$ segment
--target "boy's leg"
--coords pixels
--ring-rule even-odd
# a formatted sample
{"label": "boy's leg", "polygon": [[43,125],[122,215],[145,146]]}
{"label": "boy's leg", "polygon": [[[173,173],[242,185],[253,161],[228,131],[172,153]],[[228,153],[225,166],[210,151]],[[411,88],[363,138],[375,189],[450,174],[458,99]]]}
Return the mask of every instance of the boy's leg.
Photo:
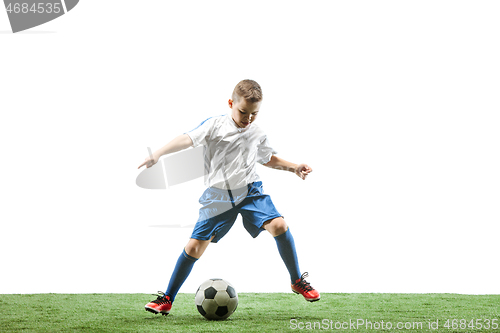
{"label": "boy's leg", "polygon": [[292,285],[301,275],[293,237],[290,232],[286,223],[282,217],[279,217],[263,223],[263,228],[267,230],[274,238],[277,244],[279,253],[287,268],[289,272]]}
{"label": "boy's leg", "polygon": [[189,240],[185,248],[186,253],[191,256],[198,259],[202,256],[208,246],[215,236],[211,236],[210,240],[200,240],[192,238]]}
{"label": "boy's leg", "polygon": [[213,237],[209,240],[200,240],[191,238],[179,257],[173,272],[167,289],[165,295],[171,296],[170,297],[171,302],[173,302],[180,288],[189,275],[195,262],[200,258],[206,249],[213,238]]}
{"label": "boy's leg", "polygon": [[165,294],[159,296],[158,299],[149,303],[145,306],[146,310],[156,314],[160,312],[165,315],[169,313],[173,302],[180,288],[189,275],[195,263],[205,251],[213,237],[209,240],[199,240],[191,238],[178,259]]}
{"label": "boy's leg", "polygon": [[320,294],[305,281],[305,277],[307,277],[307,272],[301,275],[296,252],[294,240],[286,223],[282,217],[278,217],[264,223],[263,228],[269,231],[276,241],[280,255],[288,270],[290,275],[293,292],[302,294],[307,301],[316,301],[320,299]]}

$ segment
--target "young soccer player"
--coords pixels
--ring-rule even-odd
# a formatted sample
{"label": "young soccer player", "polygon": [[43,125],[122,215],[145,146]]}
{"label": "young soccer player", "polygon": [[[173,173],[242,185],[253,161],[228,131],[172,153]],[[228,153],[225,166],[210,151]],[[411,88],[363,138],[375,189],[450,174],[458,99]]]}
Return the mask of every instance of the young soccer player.
{"label": "young soccer player", "polygon": [[278,157],[270,145],[266,135],[255,123],[262,101],[262,91],[260,85],[252,80],[243,80],[237,84],[228,103],[231,110],[230,114],[208,118],[191,131],[177,137],[147,158],[139,167],[146,165],[148,168],[154,165],[162,155],[201,145],[205,147],[204,155],[205,163],[205,184],[207,188],[198,201],[203,205],[199,213],[199,218],[188,242],[178,259],[165,293],[161,292],[157,299],[144,306],[146,310],[155,314],[161,313],[166,316],[170,311],[178,291],[190,273],[194,264],[203,254],[210,242],[217,243],[229,230],[240,213],[245,229],[255,238],[265,229],[275,238],[279,253],[290,275],[292,291],[303,296],[309,302],[320,300],[320,294],[306,282],[307,272],[301,275],[293,237],[284,219],[274,206],[270,196],[263,193],[262,183],[256,171],[256,162],[269,167],[293,172],[304,180],[312,170],[307,164],[295,164]]}

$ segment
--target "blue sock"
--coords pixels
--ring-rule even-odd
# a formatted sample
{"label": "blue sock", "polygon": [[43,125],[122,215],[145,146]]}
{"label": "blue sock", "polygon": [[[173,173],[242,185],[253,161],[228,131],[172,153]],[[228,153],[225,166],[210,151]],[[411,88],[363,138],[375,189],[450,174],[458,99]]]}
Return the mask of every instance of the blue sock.
{"label": "blue sock", "polygon": [[299,279],[301,275],[300,271],[293,237],[290,232],[290,228],[284,233],[275,237],[274,237],[276,241],[280,255],[286,266],[289,272],[292,284],[298,279]]}
{"label": "blue sock", "polygon": [[170,300],[173,302],[180,288],[189,275],[191,271],[194,264],[198,259],[190,256],[183,250],[182,254],[179,257],[171,277],[169,283],[168,287],[165,294],[170,296]]}

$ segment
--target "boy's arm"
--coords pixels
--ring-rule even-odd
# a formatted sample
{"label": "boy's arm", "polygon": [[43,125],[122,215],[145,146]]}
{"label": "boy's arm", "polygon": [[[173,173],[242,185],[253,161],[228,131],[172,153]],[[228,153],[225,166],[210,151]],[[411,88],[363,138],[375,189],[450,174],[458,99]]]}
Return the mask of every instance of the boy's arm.
{"label": "boy's arm", "polygon": [[276,169],[289,171],[293,172],[302,179],[304,180],[311,171],[312,173],[312,168],[305,164],[300,164],[298,165],[287,161],[275,155],[272,155],[271,159],[268,163],[264,164],[264,166]]}
{"label": "boy's arm", "polygon": [[153,153],[153,156],[158,157],[158,158],[164,155],[172,153],[189,148],[193,145],[193,143],[189,135],[187,134],[183,134],[178,136],[164,146]]}
{"label": "boy's arm", "polygon": [[189,148],[194,144],[188,134],[183,134],[178,136],[164,146],[153,153],[152,156],[147,157],[143,163],[137,168],[147,165],[147,169],[155,164],[156,164],[161,156],[172,153]]}

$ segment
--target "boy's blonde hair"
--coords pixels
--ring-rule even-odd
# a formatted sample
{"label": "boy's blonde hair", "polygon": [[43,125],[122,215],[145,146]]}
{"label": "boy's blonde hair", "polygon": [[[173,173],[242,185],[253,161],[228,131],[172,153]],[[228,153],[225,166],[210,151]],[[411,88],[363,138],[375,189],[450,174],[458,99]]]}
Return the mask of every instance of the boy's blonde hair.
{"label": "boy's blonde hair", "polygon": [[259,84],[252,80],[243,80],[238,83],[234,89],[232,96],[232,100],[236,103],[238,102],[240,98],[244,98],[247,101],[253,103],[260,102],[262,99],[262,90]]}

